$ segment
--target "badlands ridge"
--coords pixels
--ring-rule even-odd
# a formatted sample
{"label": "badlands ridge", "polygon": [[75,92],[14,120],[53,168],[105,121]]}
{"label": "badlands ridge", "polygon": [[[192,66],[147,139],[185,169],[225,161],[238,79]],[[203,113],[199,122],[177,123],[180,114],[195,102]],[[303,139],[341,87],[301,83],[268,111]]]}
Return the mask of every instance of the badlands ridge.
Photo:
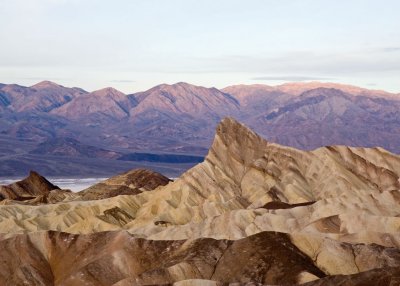
{"label": "badlands ridge", "polygon": [[33,171],[28,178],[18,183],[0,187],[0,285],[169,285],[221,285],[225,283],[240,283],[234,285],[400,285],[400,157],[380,148],[357,148],[342,146],[323,147],[312,151],[302,151],[268,142],[232,118],[226,118],[218,125],[214,141],[204,161],[186,172],[173,182],[160,174],[145,170],[134,170],[108,180],[78,193],[60,189]]}

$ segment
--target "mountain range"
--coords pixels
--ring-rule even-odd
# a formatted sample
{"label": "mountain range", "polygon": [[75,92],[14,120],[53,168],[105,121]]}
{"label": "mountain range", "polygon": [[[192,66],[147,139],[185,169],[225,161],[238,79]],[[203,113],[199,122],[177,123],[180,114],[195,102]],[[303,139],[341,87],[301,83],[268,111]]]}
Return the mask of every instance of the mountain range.
{"label": "mountain range", "polygon": [[134,167],[147,165],[170,176],[176,176],[202,159],[210,146],[216,124],[226,116],[231,116],[245,123],[270,141],[306,150],[310,150],[327,145],[344,145],[368,147],[379,146],[395,153],[400,153],[400,95],[382,91],[370,90],[341,84],[313,82],[307,83],[290,83],[277,86],[257,85],[237,85],[221,89],[201,87],[182,82],[171,85],[162,84],[143,92],[125,94],[113,88],[105,88],[90,93],[80,88],[68,88],[49,81],[44,81],[29,87],[12,84],[0,84],[0,173],[4,176],[19,176],[33,168],[47,175],[104,175],[125,171]]}

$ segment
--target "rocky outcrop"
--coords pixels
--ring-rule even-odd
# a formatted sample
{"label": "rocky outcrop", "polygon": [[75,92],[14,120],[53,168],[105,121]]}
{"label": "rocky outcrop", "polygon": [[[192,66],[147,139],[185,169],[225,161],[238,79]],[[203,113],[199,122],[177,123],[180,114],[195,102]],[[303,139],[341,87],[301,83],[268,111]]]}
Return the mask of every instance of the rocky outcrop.
{"label": "rocky outcrop", "polygon": [[307,283],[301,285],[306,286],[334,286],[338,285],[347,286],[375,286],[380,285],[384,286],[388,285],[393,286],[400,284],[400,267],[385,267],[371,270],[356,274],[350,275],[338,275],[332,276],[317,280]]}
{"label": "rocky outcrop", "polygon": [[127,232],[105,232],[88,235],[76,235],[53,232],[23,235],[0,241],[0,284],[5,285],[17,285],[27,281],[36,285],[112,285],[119,282],[125,284],[129,281],[135,285],[157,285],[176,282],[187,279],[206,279],[224,282],[241,282],[252,281],[267,284],[293,284],[303,280],[312,280],[327,276],[311,262],[312,261],[294,246],[286,235],[275,233],[263,233],[236,241],[220,240],[205,238],[182,241],[153,241],[135,238]]}
{"label": "rocky outcrop", "polygon": [[[369,252],[369,257],[374,257],[374,262],[367,262],[357,255],[355,257],[361,268],[365,262],[378,269],[364,270],[360,274],[327,276],[326,272],[316,266],[314,261],[295,246],[289,235],[272,232],[264,232],[238,240],[218,240],[207,238],[171,241],[155,241],[137,238],[126,232],[103,232],[86,235],[76,235],[50,231],[52,232],[24,234],[0,241],[0,284],[5,285],[18,285],[28,281],[33,285],[157,285],[170,284],[186,280],[206,280],[222,283],[241,283],[252,282],[261,285],[294,285],[307,283],[303,285],[340,285],[334,283],[346,283],[341,285],[392,285],[399,273],[399,249],[388,249],[385,253]],[[368,252],[375,246],[364,246],[358,248]],[[372,284],[359,284],[367,281]]]}
{"label": "rocky outcrop", "polygon": [[135,195],[143,192],[144,191],[150,191],[155,189],[160,186],[168,184],[171,180],[159,173],[150,170],[142,169],[135,169],[113,177],[90,187],[78,193],[78,194],[82,200],[95,200],[108,198],[120,195]]}
{"label": "rocky outcrop", "polygon": [[122,195],[135,195],[153,190],[161,186],[167,185],[171,180],[159,173],[145,169],[134,169],[106,180],[92,186],[82,191],[75,193],[68,190],[62,190],[48,181],[36,172],[31,171],[29,176],[24,180],[5,186],[0,186],[0,194],[3,200],[1,204],[6,205],[20,204],[27,205],[52,204],[62,202],[100,200]]}
{"label": "rocky outcrop", "polygon": [[59,187],[55,186],[42,176],[35,172],[31,171],[28,177],[22,180],[6,186],[0,186],[0,197],[3,199],[21,200],[20,201],[32,199],[39,196],[45,196],[49,194],[52,190],[59,189]]}

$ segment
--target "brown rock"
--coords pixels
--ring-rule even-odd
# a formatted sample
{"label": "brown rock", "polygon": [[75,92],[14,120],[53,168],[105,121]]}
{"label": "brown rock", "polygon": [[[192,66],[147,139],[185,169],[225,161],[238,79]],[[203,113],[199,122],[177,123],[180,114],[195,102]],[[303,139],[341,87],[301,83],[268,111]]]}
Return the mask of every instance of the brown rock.
{"label": "brown rock", "polygon": [[328,277],[301,285],[305,286],[334,286],[338,285],[343,286],[395,286],[400,285],[400,267],[389,267],[387,268],[383,268],[375,269],[357,274],[349,275],[340,275]]}
{"label": "brown rock", "polygon": [[135,238],[126,232],[104,232],[87,235],[74,235],[56,232],[19,235],[13,238],[0,241],[0,285],[18,284],[26,282],[36,285],[110,285],[125,280],[125,284],[131,281],[140,285],[150,285],[170,283],[188,279],[204,279],[225,282],[241,282],[252,281],[277,284],[296,283],[300,273],[308,273],[316,278],[326,276],[323,272],[314,266],[313,262],[293,245],[287,235],[276,233],[261,233],[238,241],[218,240],[206,238],[182,241],[153,241]]}
{"label": "brown rock", "polygon": [[55,186],[42,176],[35,172],[31,171],[28,177],[20,181],[11,184],[7,186],[0,186],[0,196],[4,199],[25,200],[32,199],[38,196],[47,195],[53,190],[60,188]]}
{"label": "brown rock", "polygon": [[171,180],[159,173],[150,170],[142,169],[135,169],[113,177],[90,187],[78,193],[82,200],[94,200],[108,198],[120,195],[135,195],[145,191],[149,191],[161,186],[168,184]]}

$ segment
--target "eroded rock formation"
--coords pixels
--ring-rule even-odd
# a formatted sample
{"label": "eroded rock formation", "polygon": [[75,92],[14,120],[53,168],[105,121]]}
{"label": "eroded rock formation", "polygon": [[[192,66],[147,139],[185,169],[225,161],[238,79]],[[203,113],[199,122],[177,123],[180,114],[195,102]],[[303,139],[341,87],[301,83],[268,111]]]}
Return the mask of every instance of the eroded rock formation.
{"label": "eroded rock formation", "polygon": [[156,189],[157,187],[166,185],[172,180],[156,172],[144,169],[135,169],[113,177],[90,187],[80,192],[79,195],[82,200],[92,200],[108,198],[120,195],[135,195],[145,191],[150,191]]}
{"label": "eroded rock formation", "polygon": [[20,200],[20,201],[32,199],[36,197],[41,196],[48,195],[52,190],[59,189],[59,187],[54,185],[42,176],[35,172],[31,171],[28,177],[20,181],[11,184],[6,186],[0,186],[0,198],[5,199]]}
{"label": "eroded rock formation", "polygon": [[[177,285],[218,285],[222,283],[259,283],[258,285],[290,285],[304,283],[311,285],[399,285],[400,250],[400,157],[380,148],[360,148],[341,146],[324,147],[311,151],[303,151],[267,142],[243,125],[228,117],[219,124],[213,144],[205,160],[171,183],[164,177],[142,170],[113,178],[61,202],[36,206],[18,204],[0,205],[1,250],[2,276],[4,283],[22,283],[30,279],[39,285],[141,285],[178,283]],[[18,255],[13,256],[11,250],[19,247]],[[140,191],[126,192],[126,187]]]}

